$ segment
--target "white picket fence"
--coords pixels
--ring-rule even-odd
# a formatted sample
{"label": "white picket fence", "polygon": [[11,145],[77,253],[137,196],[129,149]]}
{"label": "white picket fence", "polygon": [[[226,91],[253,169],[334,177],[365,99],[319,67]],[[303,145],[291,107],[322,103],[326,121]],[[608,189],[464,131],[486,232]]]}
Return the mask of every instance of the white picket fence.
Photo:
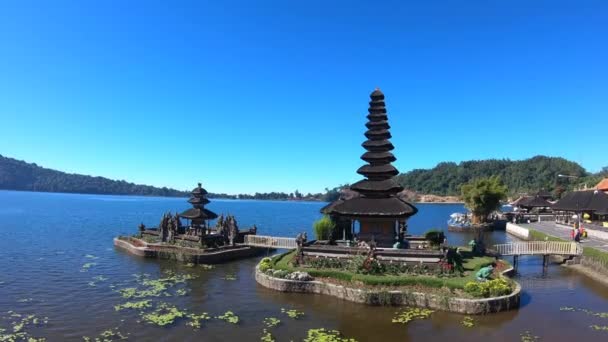
{"label": "white picket fence", "polygon": [[277,237],[270,236],[250,235],[245,235],[244,243],[247,245],[257,247],[264,247],[280,249],[293,249],[297,248],[296,240],[295,238]]}
{"label": "white picket fence", "polygon": [[494,245],[494,249],[501,255],[505,256],[510,255],[582,255],[583,249],[578,243],[574,242],[548,241],[531,241],[527,242],[520,242]]}

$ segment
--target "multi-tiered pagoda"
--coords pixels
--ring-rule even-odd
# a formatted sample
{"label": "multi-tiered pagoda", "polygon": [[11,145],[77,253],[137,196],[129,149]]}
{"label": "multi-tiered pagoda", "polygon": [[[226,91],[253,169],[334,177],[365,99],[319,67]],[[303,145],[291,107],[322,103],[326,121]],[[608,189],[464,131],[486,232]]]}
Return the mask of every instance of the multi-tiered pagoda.
{"label": "multi-tiered pagoda", "polygon": [[[367,164],[359,168],[357,172],[367,178],[354,184],[349,188],[358,195],[342,198],[324,208],[323,212],[332,216],[339,221],[350,220],[352,230],[354,230],[355,222],[359,222],[360,229],[357,235],[359,240],[374,240],[380,245],[389,245],[394,242],[399,234],[399,229],[405,227],[407,218],[417,213],[416,207],[396,195],[404,189],[393,179],[399,172],[392,164],[397,158],[390,152],[395,148],[390,141],[391,135],[384,99],[384,94],[377,88],[371,95],[366,134],[367,139],[362,145],[366,151],[361,157]],[[357,232],[351,231],[347,236]]]}
{"label": "multi-tiered pagoda", "polygon": [[206,196],[209,193],[202,187],[201,183],[198,183],[198,187],[192,190],[190,199],[188,201],[193,207],[179,214],[180,217],[191,220],[191,226],[196,229],[205,229],[208,227],[207,222],[209,220],[213,220],[219,216],[213,212],[203,207],[210,202]]}

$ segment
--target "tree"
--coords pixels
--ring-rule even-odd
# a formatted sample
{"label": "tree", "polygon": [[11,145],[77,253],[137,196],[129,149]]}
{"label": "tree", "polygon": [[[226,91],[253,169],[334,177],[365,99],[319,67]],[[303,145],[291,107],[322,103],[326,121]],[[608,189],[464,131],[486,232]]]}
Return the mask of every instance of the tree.
{"label": "tree", "polygon": [[473,213],[473,223],[485,222],[489,214],[493,211],[499,208],[501,200],[505,199],[507,194],[507,188],[498,176],[491,176],[491,177],[475,179],[461,186],[461,194],[466,206]]}

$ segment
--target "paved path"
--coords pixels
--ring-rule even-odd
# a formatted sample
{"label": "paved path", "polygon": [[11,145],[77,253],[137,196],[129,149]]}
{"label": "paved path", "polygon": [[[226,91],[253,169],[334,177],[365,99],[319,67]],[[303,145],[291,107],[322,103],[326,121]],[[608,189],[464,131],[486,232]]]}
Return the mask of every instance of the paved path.
{"label": "paved path", "polygon": [[[552,222],[533,222],[528,224],[518,224],[524,228],[529,228],[545,233],[545,234],[571,241],[571,228],[566,227],[558,225]],[[608,241],[598,239],[589,237],[590,238],[583,239],[581,243],[583,246],[592,247],[603,251],[608,252]]]}

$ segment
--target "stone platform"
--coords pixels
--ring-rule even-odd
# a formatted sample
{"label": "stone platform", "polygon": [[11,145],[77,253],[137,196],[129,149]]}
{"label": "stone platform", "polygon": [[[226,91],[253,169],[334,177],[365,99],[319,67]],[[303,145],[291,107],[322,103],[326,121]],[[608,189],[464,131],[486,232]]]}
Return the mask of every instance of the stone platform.
{"label": "stone platform", "polygon": [[133,237],[123,237],[119,238],[114,238],[114,246],[131,254],[142,257],[173,260],[201,264],[214,264],[251,257],[257,257],[265,254],[270,250],[267,248],[260,248],[237,244],[238,245],[209,249],[200,249],[185,247],[163,244],[152,244]]}

